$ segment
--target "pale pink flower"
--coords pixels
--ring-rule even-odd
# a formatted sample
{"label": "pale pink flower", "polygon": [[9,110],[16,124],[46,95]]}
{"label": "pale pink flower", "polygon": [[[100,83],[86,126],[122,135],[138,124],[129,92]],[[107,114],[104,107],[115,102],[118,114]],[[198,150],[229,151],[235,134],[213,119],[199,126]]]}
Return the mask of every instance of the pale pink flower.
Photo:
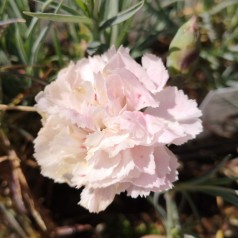
{"label": "pale pink flower", "polygon": [[128,196],[135,198],[139,196],[147,196],[151,192],[162,192],[172,188],[172,184],[177,178],[177,172],[178,164],[175,155],[167,148],[165,144],[175,144],[179,145],[195,137],[202,129],[200,118],[201,114],[195,101],[191,100],[180,90],[175,87],[164,87],[169,77],[160,58],[150,54],[142,56],[142,66],[134,61],[129,54],[129,50],[121,46],[118,50],[113,47],[101,56],[96,56],[81,60],[76,63],[72,63],[58,74],[57,79],[36,96],[36,108],[42,116],[43,126],[35,140],[35,157],[42,169],[42,174],[51,178],[58,182],[65,182],[77,188],[84,187],[81,197],[80,204],[92,212],[98,212],[104,210],[113,200],[116,194],[126,191]]}

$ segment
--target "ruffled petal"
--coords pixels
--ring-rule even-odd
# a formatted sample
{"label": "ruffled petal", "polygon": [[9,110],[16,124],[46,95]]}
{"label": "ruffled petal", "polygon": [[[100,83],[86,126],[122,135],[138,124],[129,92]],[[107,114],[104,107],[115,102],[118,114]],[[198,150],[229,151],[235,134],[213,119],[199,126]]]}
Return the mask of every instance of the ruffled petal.
{"label": "ruffled petal", "polygon": [[169,77],[168,73],[161,59],[160,58],[155,56],[156,55],[149,54],[145,54],[142,58],[142,66],[145,70],[148,76],[148,79],[146,80],[150,80],[153,84],[153,88],[150,89],[151,92],[156,93],[162,90],[166,84]]}
{"label": "ruffled petal", "polygon": [[42,173],[46,176],[52,178],[58,182],[66,182],[72,185],[71,183],[72,171],[75,165],[76,164],[80,164],[81,168],[85,167],[86,171],[84,172],[87,173],[87,165],[84,160],[84,158],[86,155],[86,148],[82,145],[85,138],[85,133],[80,129],[74,126],[68,121],[52,116],[47,118],[44,125],[39,132],[37,137],[34,141],[35,154],[34,155],[37,161],[42,168]]}
{"label": "ruffled petal", "polygon": [[42,116],[42,127],[35,141],[35,157],[41,168],[42,174],[51,178],[58,182],[65,182],[77,188],[84,187],[81,197],[80,204],[91,212],[98,212],[104,210],[113,200],[116,194],[126,191],[128,195],[133,197],[146,196],[151,192],[161,192],[170,189],[177,178],[178,163],[176,157],[165,145],[170,144],[181,144],[195,137],[202,129],[200,118],[201,114],[195,101],[191,100],[180,90],[175,87],[164,88],[168,79],[168,74],[160,58],[150,54],[142,56],[142,66],[132,59],[127,48],[121,47],[117,50],[114,46],[101,56],[95,56],[80,60],[75,63],[70,63],[68,67],[60,71],[55,81],[46,86],[45,90],[36,96],[36,108]]}
{"label": "ruffled petal", "polygon": [[111,203],[116,195],[114,187],[109,187],[102,189],[97,189],[87,188],[88,187],[84,188],[81,194],[81,199],[79,203],[80,205],[89,210],[89,212],[97,213],[106,209]]}
{"label": "ruffled petal", "polygon": [[[178,145],[184,143],[190,139],[193,139],[198,134],[202,131],[202,123],[199,118],[201,115],[201,111],[199,110],[195,101],[190,99],[180,90],[175,87],[168,87],[156,95],[157,100],[160,102],[159,108],[148,107],[145,112],[149,115],[147,117],[148,121],[152,121],[153,127],[156,127],[158,132],[158,123],[159,127],[163,127],[163,136],[160,135],[161,142],[169,143],[173,143]],[[160,118],[160,122],[156,122],[156,118]]]}

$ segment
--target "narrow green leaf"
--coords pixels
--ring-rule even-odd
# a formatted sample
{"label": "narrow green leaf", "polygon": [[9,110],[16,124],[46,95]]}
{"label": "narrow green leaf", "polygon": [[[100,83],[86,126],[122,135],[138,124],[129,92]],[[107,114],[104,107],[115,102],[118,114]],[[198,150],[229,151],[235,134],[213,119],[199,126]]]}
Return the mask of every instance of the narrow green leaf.
{"label": "narrow green leaf", "polygon": [[[62,4],[61,7],[61,12],[62,12],[72,15],[77,15],[79,14],[78,9],[77,10],[74,5],[74,8],[67,6],[69,5]],[[41,12],[44,12],[45,9],[43,9],[43,5],[45,4],[45,0],[36,0],[38,1],[34,0],[38,3],[42,5],[41,8]],[[53,1],[53,2],[50,3],[50,7],[53,9],[57,8],[58,7],[58,3]]]}
{"label": "narrow green leaf", "polygon": [[9,3],[13,12],[14,12],[14,15],[18,18],[23,18],[20,10],[17,5],[15,0],[9,0]]}
{"label": "narrow green leaf", "polygon": [[215,177],[214,179],[210,179],[206,182],[210,185],[220,185],[218,186],[224,185],[222,186],[230,184],[233,182],[238,181],[238,177],[225,177],[219,178]]}
{"label": "narrow green leaf", "polygon": [[218,4],[213,7],[209,12],[209,15],[214,15],[218,13],[228,7],[233,5],[238,4],[237,0],[225,0],[227,1],[222,1]]}
{"label": "narrow green leaf", "polygon": [[119,31],[115,44],[116,47],[119,47],[122,43],[125,37],[128,32],[131,25],[131,19],[129,19],[129,20],[122,24],[122,26],[120,26]]}
{"label": "narrow green leaf", "polygon": [[182,194],[187,201],[195,216],[198,221],[200,219],[200,215],[195,203],[193,201],[189,194],[190,193],[188,193],[185,191],[183,191]]}
{"label": "narrow green leaf", "polygon": [[[31,21],[30,26],[29,26],[25,36],[27,37],[25,38],[29,38],[29,37],[33,32],[33,31],[37,25],[39,18],[35,18],[35,16]],[[48,5],[52,3],[52,0],[49,0],[43,4],[41,8],[43,12],[48,6]],[[61,1],[57,6],[55,12],[56,14],[61,6],[62,8],[62,5],[63,1]]]}
{"label": "narrow green leaf", "polygon": [[164,8],[168,7],[173,4],[176,3],[185,1],[183,0],[167,0],[161,3],[161,7]]}
{"label": "narrow green leaf", "polygon": [[80,8],[86,16],[89,16],[89,11],[87,5],[81,0],[75,0],[76,3]]}
{"label": "narrow green leaf", "polygon": [[3,14],[6,8],[7,4],[7,0],[2,0],[2,3],[0,9],[0,15],[4,15]]}
{"label": "narrow green leaf", "polygon": [[50,27],[50,24],[47,25],[47,26],[43,28],[40,34],[36,40],[32,48],[31,55],[31,64],[33,65],[35,63],[38,56],[39,50],[43,40],[47,34]]}
{"label": "narrow green leaf", "polygon": [[[11,64],[11,62],[7,54],[5,53],[7,52],[3,52],[5,51],[1,49],[0,52],[0,66],[3,65]],[[1,66],[0,68],[1,70]]]}
{"label": "narrow green leaf", "polygon": [[[99,19],[102,20],[107,19],[117,14],[114,13],[113,15],[108,14],[110,13],[111,5],[114,4],[115,1],[105,0],[101,3],[101,4],[99,12]],[[112,9],[115,10],[114,6]],[[116,4],[117,6],[117,3]]]}
{"label": "narrow green leaf", "polygon": [[48,1],[44,2],[41,8],[41,11],[43,11],[55,0],[46,0]]}
{"label": "narrow green leaf", "polygon": [[27,64],[28,63],[28,59],[25,49],[24,44],[22,38],[20,34],[20,31],[17,24],[15,26],[16,30],[15,33],[16,41],[15,41],[17,45],[17,49],[21,59],[24,64]]}
{"label": "narrow green leaf", "polygon": [[30,37],[30,36],[33,32],[33,31],[35,28],[37,24],[39,19],[37,18],[32,18],[32,19],[28,28],[25,35],[26,39]]}
{"label": "narrow green leaf", "polygon": [[233,204],[236,206],[238,205],[238,195],[236,190],[231,189],[222,187],[214,186],[199,186],[198,185],[197,190],[201,190],[200,191],[208,194],[214,196],[221,196],[224,200]]}
{"label": "narrow green leaf", "polygon": [[64,0],[61,0],[54,12],[56,15],[58,13],[62,5]]}
{"label": "narrow green leaf", "polygon": [[120,11],[124,11],[122,10],[126,9],[130,7],[130,1],[124,0],[123,1],[119,1],[119,7]]}
{"label": "narrow green leaf", "polygon": [[[8,0],[8,2],[10,9],[9,9],[11,12],[11,16],[14,18],[23,19],[23,14],[22,16],[21,8],[20,10],[17,4],[17,1],[13,0]],[[19,27],[20,32],[25,32],[27,31],[27,27],[26,24],[21,24]]]}
{"label": "narrow green leaf", "polygon": [[87,17],[81,16],[66,15],[62,14],[48,13],[43,13],[37,12],[39,13],[27,12],[22,12],[25,14],[29,16],[35,17],[46,20],[59,22],[72,23],[77,23],[92,24],[92,20]]}
{"label": "narrow green leaf", "polygon": [[238,191],[233,189],[227,188],[221,186],[207,185],[195,185],[197,186],[188,185],[188,182],[185,186],[181,186],[180,191],[180,192],[184,193],[184,191],[189,192],[200,192],[208,194],[212,196],[220,196],[226,201],[238,206]]}
{"label": "narrow green leaf", "polygon": [[1,21],[0,22],[0,27],[6,25],[8,25],[14,23],[25,23],[25,19],[7,19],[9,20]]}
{"label": "narrow green leaf", "polygon": [[4,31],[10,24],[15,23],[22,23],[20,22],[24,23],[26,21],[23,19],[7,19],[9,20],[1,21],[0,22],[0,39],[1,37],[2,36]]}
{"label": "narrow green leaf", "polygon": [[[49,28],[50,30],[51,23],[48,24],[48,25],[43,28],[45,29],[43,29],[33,45],[32,49],[32,53],[31,62],[33,65],[36,61],[38,56],[39,50],[41,46],[43,40],[46,36],[48,32]],[[55,8],[55,13],[56,15],[62,5],[63,1],[64,0],[61,0],[58,5],[56,9]],[[50,5],[51,1],[47,1],[47,5],[43,5],[42,9],[44,10],[48,5],[49,3]],[[33,23],[34,25],[34,22]]]}
{"label": "narrow green leaf", "polygon": [[[110,32],[110,46],[115,45],[116,41],[118,37],[119,30],[119,26],[117,25],[115,25],[111,27]],[[111,17],[117,14],[118,14],[119,10],[119,6],[118,2],[113,2],[111,0],[109,4],[108,2],[109,7],[109,11],[108,14],[109,14],[107,18]]]}
{"label": "narrow green leaf", "polygon": [[101,22],[99,25],[101,30],[106,29],[104,28],[110,27],[114,25],[118,24],[125,21],[131,17],[143,6],[144,2],[145,1],[140,1],[140,2],[131,7],[126,10],[119,13],[113,17],[111,17],[111,18]]}
{"label": "narrow green leaf", "polygon": [[101,5],[102,1],[103,0],[95,0],[97,1],[92,1],[93,5],[92,3],[93,7],[93,19],[96,20],[100,21],[99,18],[100,10],[102,3]]}
{"label": "narrow green leaf", "polygon": [[58,38],[56,29],[53,29],[52,33],[52,37],[55,50],[57,55],[58,61],[61,66],[63,66],[63,61],[61,48],[60,43]]}
{"label": "narrow green leaf", "polygon": [[230,159],[231,159],[231,155],[229,155],[225,157],[215,168],[208,172],[203,176],[196,179],[192,180],[186,183],[189,184],[194,184],[192,185],[200,184],[205,182],[219,171],[222,166],[224,166],[225,163]]}
{"label": "narrow green leaf", "polygon": [[27,11],[30,11],[29,0],[19,0],[21,1],[16,1],[19,9],[20,9],[21,12],[23,9]]}

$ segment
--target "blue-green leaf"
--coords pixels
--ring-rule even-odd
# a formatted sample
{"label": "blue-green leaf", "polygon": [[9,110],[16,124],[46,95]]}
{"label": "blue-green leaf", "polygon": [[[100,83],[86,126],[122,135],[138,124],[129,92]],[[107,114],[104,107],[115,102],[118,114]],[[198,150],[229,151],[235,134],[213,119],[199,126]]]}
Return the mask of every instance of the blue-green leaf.
{"label": "blue-green leaf", "polygon": [[25,19],[20,19],[22,18],[18,19],[9,19],[4,21],[0,21],[0,27],[3,26],[8,25],[14,23],[25,23]]}
{"label": "blue-green leaf", "polygon": [[34,43],[32,47],[31,54],[31,64],[37,63],[36,62],[36,61],[39,51],[40,48],[43,40],[46,36],[50,28],[50,24],[48,24],[48,25],[44,27]]}
{"label": "blue-green leaf", "polygon": [[217,186],[213,186],[207,185],[209,186],[199,186],[197,187],[197,191],[202,191],[200,192],[206,193],[213,196],[220,196],[226,201],[235,205],[236,207],[238,204],[238,195],[237,191],[232,189]]}
{"label": "blue-green leaf", "polygon": [[0,22],[0,39],[1,37],[2,36],[4,31],[10,24],[15,23],[25,23],[25,20],[23,19],[7,19],[9,20],[1,21]]}
{"label": "blue-green leaf", "polygon": [[35,17],[46,20],[59,22],[72,23],[77,23],[92,24],[92,20],[87,17],[82,16],[66,15],[62,14],[48,13],[43,13],[39,12],[35,13],[31,12],[22,12],[25,14],[29,16]]}
{"label": "blue-green leaf", "polygon": [[222,1],[218,4],[213,7],[209,12],[209,15],[213,15],[217,14],[221,11],[228,7],[233,5],[238,4],[237,0],[225,0],[227,1]]}
{"label": "blue-green leaf", "polygon": [[22,61],[24,64],[28,64],[28,58],[25,48],[23,40],[21,35],[20,32],[18,25],[15,25],[16,28],[15,35],[17,47],[18,52]]}
{"label": "blue-green leaf", "polygon": [[99,26],[101,30],[107,28],[125,21],[131,17],[143,6],[144,2],[145,1],[140,1],[140,2],[127,9],[126,10],[119,13],[113,17],[112,17],[109,19],[102,21]]}
{"label": "blue-green leaf", "polygon": [[81,9],[86,16],[89,16],[90,14],[88,8],[88,6],[81,0],[75,0],[76,3]]}
{"label": "blue-green leaf", "polygon": [[194,184],[192,185],[196,186],[196,184],[200,184],[207,183],[207,181],[219,171],[230,158],[231,160],[231,155],[227,155],[215,168],[210,171],[209,171],[204,175],[200,177],[193,180],[191,180],[186,184]]}

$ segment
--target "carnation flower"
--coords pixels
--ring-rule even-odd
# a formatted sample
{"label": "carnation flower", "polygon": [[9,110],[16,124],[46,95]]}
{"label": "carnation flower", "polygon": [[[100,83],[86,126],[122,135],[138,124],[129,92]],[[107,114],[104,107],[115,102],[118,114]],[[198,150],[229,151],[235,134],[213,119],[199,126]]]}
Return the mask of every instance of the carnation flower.
{"label": "carnation flower", "polygon": [[179,145],[195,137],[202,129],[200,117],[201,113],[195,101],[190,99],[180,90],[175,87],[164,87],[169,77],[161,59],[151,54],[147,54],[142,57],[142,65],[135,62],[131,57],[127,48],[121,47],[117,50],[113,47],[102,55],[80,60],[60,71],[55,81],[49,84],[45,89],[36,96],[36,108],[42,116],[42,127],[35,141],[35,157],[41,168],[43,175],[53,179],[57,182],[62,183],[66,182],[71,186],[79,188],[84,186],[81,196],[80,204],[91,212],[99,212],[105,209],[113,200],[116,194],[126,192],[128,196],[135,198],[139,196],[147,196],[151,192],[162,192],[172,188],[174,182],[177,178],[178,163],[174,154],[167,148],[165,144],[174,144]]}

